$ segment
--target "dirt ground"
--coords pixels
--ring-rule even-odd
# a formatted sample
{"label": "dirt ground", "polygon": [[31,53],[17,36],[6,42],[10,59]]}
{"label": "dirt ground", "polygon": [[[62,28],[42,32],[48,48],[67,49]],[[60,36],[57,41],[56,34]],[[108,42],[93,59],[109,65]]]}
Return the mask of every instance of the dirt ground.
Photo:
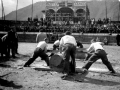
{"label": "dirt ground", "polygon": [[[60,71],[59,69],[52,69],[46,66],[44,61],[40,60],[40,58],[37,59],[31,66],[31,67],[24,68],[22,69],[18,67],[20,67],[29,59],[32,54],[34,49],[36,46],[36,44],[34,43],[19,43],[19,48],[17,58],[13,58],[1,60],[0,65],[0,90],[120,90],[120,47],[116,46],[104,46],[105,49],[108,54],[109,61],[111,62],[118,75],[116,76],[115,76],[108,74],[108,70],[105,65],[102,64],[102,62],[97,62],[91,66],[90,70],[89,68],[89,74],[84,77],[79,73],[74,76],[69,78],[66,80],[62,80],[61,77],[63,75]],[[84,64],[83,60],[76,60],[76,70],[80,70],[80,69]],[[86,48],[90,45],[86,44],[83,44],[85,48]],[[49,45],[50,48],[53,45]],[[81,83],[80,80],[83,80]]]}

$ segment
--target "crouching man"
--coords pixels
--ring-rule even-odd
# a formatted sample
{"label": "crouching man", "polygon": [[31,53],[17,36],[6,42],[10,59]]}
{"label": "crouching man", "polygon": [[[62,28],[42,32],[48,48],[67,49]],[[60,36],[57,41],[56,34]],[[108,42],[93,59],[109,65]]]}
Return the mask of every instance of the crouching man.
{"label": "crouching man", "polygon": [[59,50],[60,38],[54,42],[53,46],[53,50],[54,50],[58,49]]}
{"label": "crouching man", "polygon": [[45,61],[48,67],[49,65],[49,58],[47,54],[46,55],[47,51],[47,48],[48,44],[47,46],[48,40],[49,39],[45,38],[44,41],[40,41],[37,46],[35,50],[34,51],[33,56],[25,63],[24,67],[29,67],[31,63],[32,64],[34,62],[36,58],[41,57],[41,60],[45,60]]}
{"label": "crouching man", "polygon": [[[103,47],[103,43],[101,42],[97,42],[93,40],[92,39],[91,44],[87,50],[87,51],[89,54],[87,58],[85,59],[87,59],[87,63],[82,67],[83,71],[83,74],[87,74],[88,72],[87,71],[91,66],[91,65],[97,61],[99,59],[101,59],[104,65],[106,65],[110,72],[110,74],[115,75],[116,75],[116,73],[111,64],[108,60],[107,54],[106,53]],[[93,52],[91,54],[88,52]]]}

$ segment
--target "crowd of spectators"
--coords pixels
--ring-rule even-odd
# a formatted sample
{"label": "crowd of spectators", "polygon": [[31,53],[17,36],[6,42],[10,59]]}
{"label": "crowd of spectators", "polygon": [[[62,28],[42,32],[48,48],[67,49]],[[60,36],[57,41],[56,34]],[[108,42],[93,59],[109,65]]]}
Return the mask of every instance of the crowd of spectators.
{"label": "crowd of spectators", "polygon": [[60,33],[63,32],[63,34],[66,30],[70,30],[74,33],[112,33],[110,34],[115,33],[120,33],[120,23],[118,22],[111,22],[113,21],[105,23],[104,22],[100,20],[96,21],[91,21],[93,20],[89,21],[88,25],[87,23],[85,24],[81,24],[77,23],[71,24],[69,22],[65,24],[54,24],[50,21],[45,20],[43,21],[39,20],[41,21],[16,21],[4,20],[0,20],[0,31],[9,31],[11,27],[12,28],[15,27],[17,32],[40,32],[38,31],[47,32],[56,32]]}

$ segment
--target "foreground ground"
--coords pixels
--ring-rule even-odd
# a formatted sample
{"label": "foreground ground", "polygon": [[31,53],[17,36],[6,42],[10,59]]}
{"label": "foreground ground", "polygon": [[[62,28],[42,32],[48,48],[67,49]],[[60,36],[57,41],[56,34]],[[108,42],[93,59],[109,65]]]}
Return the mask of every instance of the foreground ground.
{"label": "foreground ground", "polygon": [[[29,58],[31,56],[36,45],[35,43],[19,43],[19,55],[17,55],[17,58],[13,59],[12,57],[9,61],[8,59],[1,60],[0,67],[0,90],[120,90],[120,53],[120,47],[116,46],[104,46],[106,51],[107,51],[109,60],[112,64],[114,68],[118,74],[118,76],[114,76],[107,74],[108,70],[101,62],[102,61],[97,62],[94,64],[92,66],[89,71],[88,75],[86,76],[85,77],[83,82],[79,82],[80,79],[81,81],[81,74],[77,74],[73,77],[72,77],[67,80],[63,80],[60,78],[63,74],[57,70],[50,69],[49,67],[45,67],[45,65],[44,61],[40,60],[40,58],[37,59],[31,66],[31,68],[26,68],[22,69],[18,68],[21,67]],[[79,70],[84,64],[83,60],[76,60],[76,69]],[[83,46],[86,48],[89,46],[86,44]],[[51,45],[48,46],[51,47]]]}

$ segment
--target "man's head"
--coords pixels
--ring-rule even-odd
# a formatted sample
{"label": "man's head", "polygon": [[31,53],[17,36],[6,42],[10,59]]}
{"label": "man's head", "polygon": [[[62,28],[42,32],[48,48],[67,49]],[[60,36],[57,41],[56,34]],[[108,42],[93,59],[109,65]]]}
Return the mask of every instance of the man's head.
{"label": "man's head", "polygon": [[58,37],[58,40],[61,40],[61,37]]}
{"label": "man's head", "polygon": [[44,40],[47,44],[49,42],[48,38],[44,38]]}
{"label": "man's head", "polygon": [[96,42],[95,39],[92,39],[91,42],[92,43]]}
{"label": "man's head", "polygon": [[70,31],[66,31],[65,34],[66,35],[71,35],[71,32]]}

